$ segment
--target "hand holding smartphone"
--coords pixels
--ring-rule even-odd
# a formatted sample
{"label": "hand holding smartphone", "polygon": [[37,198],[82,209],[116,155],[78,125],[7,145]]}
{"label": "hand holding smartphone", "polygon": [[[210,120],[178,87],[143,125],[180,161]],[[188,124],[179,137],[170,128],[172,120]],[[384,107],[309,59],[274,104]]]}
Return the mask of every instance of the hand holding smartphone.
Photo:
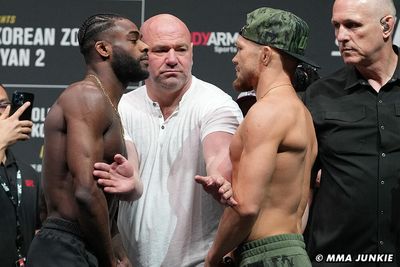
{"label": "hand holding smartphone", "polygon": [[34,94],[26,92],[21,92],[15,91],[12,96],[11,105],[11,114],[14,114],[24,103],[29,102],[31,103],[29,107],[19,116],[19,120],[31,120],[32,111],[34,96]]}

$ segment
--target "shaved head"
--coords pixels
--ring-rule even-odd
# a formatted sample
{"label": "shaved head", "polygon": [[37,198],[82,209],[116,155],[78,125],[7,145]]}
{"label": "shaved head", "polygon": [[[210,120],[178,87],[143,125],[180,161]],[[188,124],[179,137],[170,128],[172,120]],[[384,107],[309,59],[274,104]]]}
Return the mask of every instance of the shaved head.
{"label": "shaved head", "polygon": [[386,15],[392,15],[394,18],[396,15],[396,9],[393,0],[374,0],[378,6],[378,10],[380,10],[384,12],[383,16]]}
{"label": "shaved head", "polygon": [[164,37],[167,34],[173,34],[179,32],[190,42],[191,37],[190,32],[185,23],[178,18],[170,14],[160,14],[152,17],[145,21],[142,26],[140,30],[143,35],[143,41],[146,43],[152,41],[152,38],[157,38],[161,33]]}
{"label": "shaved head", "polygon": [[393,16],[395,19],[396,13],[396,9],[393,0],[335,0],[334,7],[334,9],[336,5],[340,5],[347,4],[352,5],[356,7],[362,8],[366,10],[370,13],[370,17],[378,18],[378,19],[384,16],[389,15]]}

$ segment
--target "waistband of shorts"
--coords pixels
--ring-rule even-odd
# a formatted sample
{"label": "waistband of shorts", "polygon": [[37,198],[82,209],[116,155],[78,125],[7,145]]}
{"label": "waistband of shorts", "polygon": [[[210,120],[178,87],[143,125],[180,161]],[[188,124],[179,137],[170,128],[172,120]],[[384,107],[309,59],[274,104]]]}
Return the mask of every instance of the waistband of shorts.
{"label": "waistband of shorts", "polygon": [[50,217],[45,220],[43,224],[43,228],[52,229],[63,231],[73,234],[81,238],[83,238],[83,234],[79,227],[79,223],[71,221],[60,218],[52,217]]}
{"label": "waistband of shorts", "polygon": [[276,235],[243,243],[235,250],[235,254],[240,254],[246,251],[253,249],[261,249],[261,247],[263,251],[270,251],[283,248],[294,247],[299,247],[305,249],[304,237],[300,234],[279,234],[281,235]]}

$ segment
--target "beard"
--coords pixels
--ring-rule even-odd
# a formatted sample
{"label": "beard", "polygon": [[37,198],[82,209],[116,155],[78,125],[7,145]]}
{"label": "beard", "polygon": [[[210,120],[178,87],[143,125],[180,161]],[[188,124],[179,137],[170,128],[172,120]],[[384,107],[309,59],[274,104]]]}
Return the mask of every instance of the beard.
{"label": "beard", "polygon": [[253,90],[254,89],[251,83],[250,84],[250,79],[242,78],[241,79],[238,75],[235,80],[233,82],[233,87],[234,87],[236,91],[240,92],[244,92]]}
{"label": "beard", "polygon": [[[128,53],[120,48],[114,46],[113,51],[113,59],[111,62],[111,66],[114,72],[117,77],[122,83],[137,82],[141,81],[145,79],[150,75],[146,68],[142,67],[140,63],[140,58],[136,59]],[[147,55],[142,55],[145,56],[147,57]]]}

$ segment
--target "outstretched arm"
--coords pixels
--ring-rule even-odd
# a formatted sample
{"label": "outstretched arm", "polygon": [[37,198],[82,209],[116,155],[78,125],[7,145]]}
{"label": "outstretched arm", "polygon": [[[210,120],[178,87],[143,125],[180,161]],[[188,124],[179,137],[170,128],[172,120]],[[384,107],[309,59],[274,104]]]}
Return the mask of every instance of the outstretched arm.
{"label": "outstretched arm", "polygon": [[96,163],[95,162],[93,175],[98,178],[97,183],[104,188],[102,189],[108,193],[115,194],[120,200],[131,201],[138,199],[142,194],[143,190],[143,186],[138,174],[138,158],[135,146],[131,141],[126,141],[126,146],[128,153],[128,160],[120,154],[115,155],[113,164],[108,164],[100,162]]}
{"label": "outstretched arm", "polygon": [[242,124],[235,142],[240,142],[240,147],[239,151],[234,149],[232,153],[241,153],[232,157],[241,158],[234,167],[235,172],[232,178],[234,195],[238,202],[238,205],[231,207],[226,207],[220,221],[217,233],[213,244],[207,255],[205,267],[216,267],[220,265],[224,256],[233,250],[240,244],[247,239],[258,216],[265,196],[265,191],[269,186],[272,175],[275,169],[275,164],[281,133],[278,126],[271,131],[271,124],[264,113],[258,112],[254,115],[254,108],[248,115],[247,121]]}
{"label": "outstretched arm", "polygon": [[233,206],[237,204],[236,200],[233,197],[233,193],[230,180],[231,182],[232,165],[229,158],[229,148],[232,138],[232,134],[225,132],[216,132],[208,134],[204,139],[203,144],[203,150],[206,166],[207,176],[195,176],[195,181],[203,185],[205,191],[209,193],[217,200],[224,204]]}

